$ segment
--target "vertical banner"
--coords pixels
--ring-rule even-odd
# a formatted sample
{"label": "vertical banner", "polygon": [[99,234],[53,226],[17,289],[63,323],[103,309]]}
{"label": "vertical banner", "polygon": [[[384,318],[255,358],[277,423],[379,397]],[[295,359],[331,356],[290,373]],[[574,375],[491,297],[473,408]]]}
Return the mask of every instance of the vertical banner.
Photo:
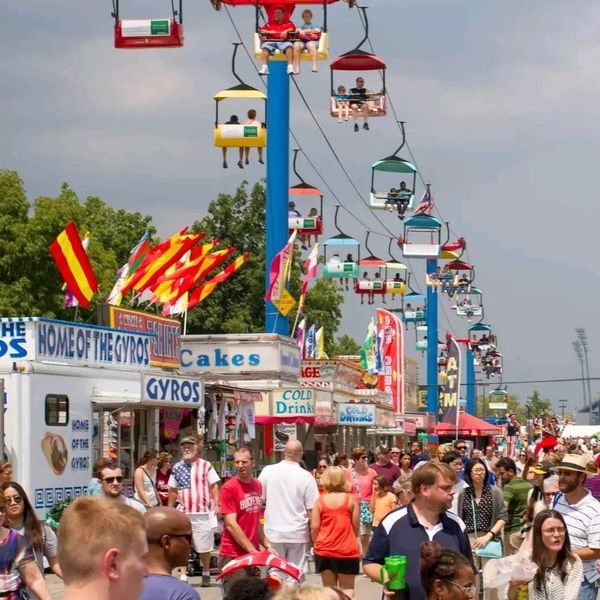
{"label": "vertical banner", "polygon": [[376,313],[377,328],[380,338],[380,350],[382,365],[382,371],[379,376],[378,389],[391,395],[394,412],[401,415],[404,411],[404,343],[402,323],[396,315],[384,309],[377,308]]}
{"label": "vertical banner", "polygon": [[439,407],[440,407],[441,422],[446,422],[455,424],[458,431],[460,385],[461,363],[461,355],[460,348],[454,337],[449,337],[447,345],[447,352],[448,358],[446,368],[446,381],[441,387]]}

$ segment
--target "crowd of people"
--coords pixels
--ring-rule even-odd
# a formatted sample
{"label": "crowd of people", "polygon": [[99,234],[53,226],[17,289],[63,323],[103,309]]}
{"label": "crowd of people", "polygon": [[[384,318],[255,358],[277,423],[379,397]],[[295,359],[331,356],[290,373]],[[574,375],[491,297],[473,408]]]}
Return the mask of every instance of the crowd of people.
{"label": "crowd of people", "polygon": [[[600,579],[600,475],[600,446],[594,439],[576,443],[556,437],[553,447],[521,444],[476,448],[462,440],[438,446],[432,458],[416,440],[409,448],[378,446],[372,451],[359,445],[349,455],[329,449],[318,456],[313,471],[305,467],[301,442],[287,441],[281,461],[263,468],[257,479],[253,450],[240,446],[233,455],[235,475],[223,483],[211,463],[200,457],[196,436],[181,439],[181,460],[174,464],[171,455],[148,449],[140,459],[133,475],[133,496],[125,495],[121,467],[107,458],[96,461],[86,496],[73,501],[63,513],[57,532],[38,519],[24,489],[13,480],[10,464],[0,461],[0,571],[0,597],[10,600],[51,598],[44,577],[45,566],[65,582],[64,598],[198,600],[198,591],[187,582],[186,572],[192,548],[201,563],[201,587],[212,586],[211,556],[217,553],[225,599],[268,598],[278,589],[278,598],[327,598],[332,590],[338,599],[354,598],[356,577],[361,574],[380,583],[391,558],[403,557],[403,598],[460,600],[485,589],[486,573],[493,578],[505,558],[516,554],[521,562],[533,565],[535,573],[529,580],[511,579],[501,590],[503,598],[595,600]],[[289,563],[301,574],[308,572],[310,561],[321,578],[323,588],[298,587],[298,577],[280,565]],[[277,564],[267,561],[235,563],[243,557],[263,554],[288,562]],[[397,591],[384,575],[384,595],[392,597]]]}

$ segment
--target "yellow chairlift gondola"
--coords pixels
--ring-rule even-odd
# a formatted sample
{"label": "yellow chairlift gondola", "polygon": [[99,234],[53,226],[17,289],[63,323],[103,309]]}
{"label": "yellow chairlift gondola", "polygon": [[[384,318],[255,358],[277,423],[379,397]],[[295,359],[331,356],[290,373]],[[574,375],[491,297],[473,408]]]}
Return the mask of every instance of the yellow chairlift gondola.
{"label": "yellow chairlift gondola", "polygon": [[[244,83],[235,71],[235,59],[239,43],[233,43],[234,49],[232,57],[232,71],[234,76],[240,83],[235,86],[221,91],[214,95],[216,106],[215,115],[214,146],[223,148],[223,166],[227,168],[225,148],[234,147],[240,148],[240,159],[239,166],[243,167],[242,158],[243,148],[249,149],[254,147],[259,149],[259,162],[262,162],[262,150],[266,145],[267,138],[266,123],[256,120],[256,109],[249,109],[248,114],[248,120],[241,123],[237,115],[232,115],[228,122],[221,122],[219,115],[220,103],[225,100],[255,100],[264,102],[265,117],[266,121],[266,96],[263,92]],[[246,149],[246,162],[248,155]]]}

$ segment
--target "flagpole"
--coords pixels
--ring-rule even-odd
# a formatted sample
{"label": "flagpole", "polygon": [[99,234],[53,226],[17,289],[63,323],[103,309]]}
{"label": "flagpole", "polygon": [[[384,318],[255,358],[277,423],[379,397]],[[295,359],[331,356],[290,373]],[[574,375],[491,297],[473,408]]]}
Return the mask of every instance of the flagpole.
{"label": "flagpole", "polygon": [[300,307],[299,305],[295,319],[293,327],[291,334],[292,339],[293,338],[295,333],[298,322],[299,317],[300,313]]}
{"label": "flagpole", "polygon": [[76,305],[75,307],[74,318],[74,322],[77,322],[78,315],[78,311],[79,305]]}
{"label": "flagpole", "polygon": [[184,312],[183,332],[183,335],[186,335],[187,331],[187,315],[188,313],[187,308]]}
{"label": "flagpole", "polygon": [[273,331],[271,332],[275,333],[277,329],[277,324],[280,312],[277,309],[273,327]]}

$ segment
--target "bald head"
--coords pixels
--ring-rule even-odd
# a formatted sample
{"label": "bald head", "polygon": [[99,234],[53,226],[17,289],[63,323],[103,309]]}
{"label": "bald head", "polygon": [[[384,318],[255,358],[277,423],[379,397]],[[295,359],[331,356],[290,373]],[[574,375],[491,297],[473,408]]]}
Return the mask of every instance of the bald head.
{"label": "bald head", "polygon": [[191,533],[191,524],[189,518],[182,512],[171,507],[155,507],[150,509],[143,515],[146,523],[148,540],[159,540],[163,535],[182,534],[186,534]]}
{"label": "bald head", "polygon": [[284,459],[293,461],[298,462],[301,460],[303,453],[303,448],[301,443],[297,440],[289,440],[285,445],[283,455],[284,455]]}

